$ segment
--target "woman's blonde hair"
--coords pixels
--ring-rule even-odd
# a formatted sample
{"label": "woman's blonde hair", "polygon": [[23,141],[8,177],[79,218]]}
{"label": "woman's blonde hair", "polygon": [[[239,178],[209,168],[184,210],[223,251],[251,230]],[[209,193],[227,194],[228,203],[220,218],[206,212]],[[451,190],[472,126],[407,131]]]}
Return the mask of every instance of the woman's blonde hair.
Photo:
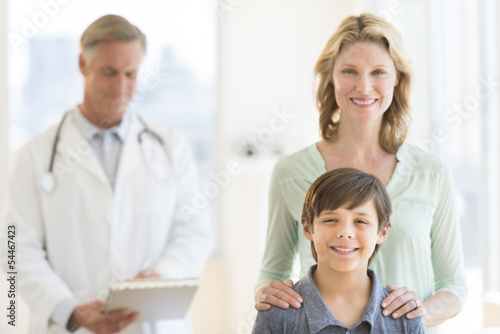
{"label": "woman's blonde hair", "polygon": [[378,44],[386,48],[395,65],[396,69],[399,73],[399,82],[395,89],[392,103],[384,114],[379,137],[382,148],[390,153],[395,153],[404,141],[406,137],[411,119],[410,112],[410,87],[413,74],[412,64],[404,48],[401,36],[397,29],[390,23],[373,14],[366,13],[359,16],[350,16],[343,21],[327,43],[320,56],[315,66],[314,71],[317,81],[316,103],[320,114],[319,124],[322,138],[327,141],[335,141],[338,129],[338,121],[334,121],[334,114],[340,113],[339,107],[335,98],[335,89],[333,81],[333,69],[336,60],[343,48],[359,42],[369,42]]}
{"label": "woman's blonde hair", "polygon": [[109,14],[101,17],[88,26],[87,28],[83,33],[80,40],[81,51],[87,60],[92,57],[92,52],[97,44],[101,41],[107,40],[110,41],[114,41],[118,40],[121,41],[132,42],[136,40],[140,41],[145,54],[147,45],[146,38],[140,29],[121,16]]}

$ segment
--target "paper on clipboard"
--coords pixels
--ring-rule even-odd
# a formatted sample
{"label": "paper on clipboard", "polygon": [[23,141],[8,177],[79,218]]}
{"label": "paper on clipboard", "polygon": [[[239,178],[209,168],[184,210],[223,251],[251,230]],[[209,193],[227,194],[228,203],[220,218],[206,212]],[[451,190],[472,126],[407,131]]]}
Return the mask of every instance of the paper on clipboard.
{"label": "paper on clipboard", "polygon": [[128,281],[119,281],[111,283],[110,293],[104,311],[106,313],[125,308],[131,310],[140,314],[138,321],[152,321],[183,318],[186,314],[190,304],[199,285],[199,280],[195,279],[173,280],[169,280],[154,278],[147,278],[143,279],[136,279]]}

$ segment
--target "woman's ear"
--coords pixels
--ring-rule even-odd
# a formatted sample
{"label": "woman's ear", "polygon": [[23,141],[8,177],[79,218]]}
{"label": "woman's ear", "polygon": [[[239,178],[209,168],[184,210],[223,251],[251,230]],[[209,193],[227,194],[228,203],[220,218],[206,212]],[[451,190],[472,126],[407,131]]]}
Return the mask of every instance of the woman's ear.
{"label": "woman's ear", "polygon": [[313,241],[312,228],[313,227],[309,224],[307,222],[305,218],[302,218],[302,222],[303,232],[305,236],[308,240]]}
{"label": "woman's ear", "polygon": [[402,72],[397,71],[397,74],[396,79],[394,84],[394,88],[395,87],[399,84],[401,73]]}
{"label": "woman's ear", "polygon": [[388,235],[389,226],[390,226],[389,222],[388,221],[386,225],[379,234],[378,241],[377,239],[377,244],[382,244],[386,239]]}

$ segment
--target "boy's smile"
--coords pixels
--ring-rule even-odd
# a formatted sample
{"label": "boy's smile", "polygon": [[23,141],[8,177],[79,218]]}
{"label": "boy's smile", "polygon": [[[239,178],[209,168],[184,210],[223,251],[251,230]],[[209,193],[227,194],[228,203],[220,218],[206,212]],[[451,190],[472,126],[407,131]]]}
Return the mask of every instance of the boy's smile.
{"label": "boy's smile", "polygon": [[336,253],[340,254],[341,255],[348,255],[352,254],[356,251],[360,249],[358,248],[354,248],[338,245],[334,246],[330,246],[330,250],[331,249]]}

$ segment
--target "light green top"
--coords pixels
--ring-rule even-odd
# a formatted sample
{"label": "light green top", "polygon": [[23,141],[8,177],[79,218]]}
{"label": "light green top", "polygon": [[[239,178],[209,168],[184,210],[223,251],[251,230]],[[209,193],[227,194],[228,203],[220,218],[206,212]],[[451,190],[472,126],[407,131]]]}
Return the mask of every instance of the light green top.
{"label": "light green top", "polygon": [[[393,212],[390,221],[391,225],[387,239],[381,246],[379,252],[370,267],[376,272],[383,285],[392,284],[397,287],[405,286],[417,293],[421,300],[425,300],[435,292],[442,291],[449,291],[457,295],[463,307],[467,297],[467,291],[455,188],[450,167],[440,158],[411,144],[404,143],[399,149],[396,155],[398,161],[392,177],[386,188],[392,200]],[[269,221],[264,258],[256,290],[266,285],[272,278],[283,281],[290,278],[294,256],[298,253],[300,260],[300,277],[305,275],[309,267],[315,263],[311,253],[310,241],[302,234],[301,217],[303,202],[308,188],[320,175],[326,172],[325,163],[315,144],[293,154],[283,157],[276,163],[271,180],[269,194]]]}

